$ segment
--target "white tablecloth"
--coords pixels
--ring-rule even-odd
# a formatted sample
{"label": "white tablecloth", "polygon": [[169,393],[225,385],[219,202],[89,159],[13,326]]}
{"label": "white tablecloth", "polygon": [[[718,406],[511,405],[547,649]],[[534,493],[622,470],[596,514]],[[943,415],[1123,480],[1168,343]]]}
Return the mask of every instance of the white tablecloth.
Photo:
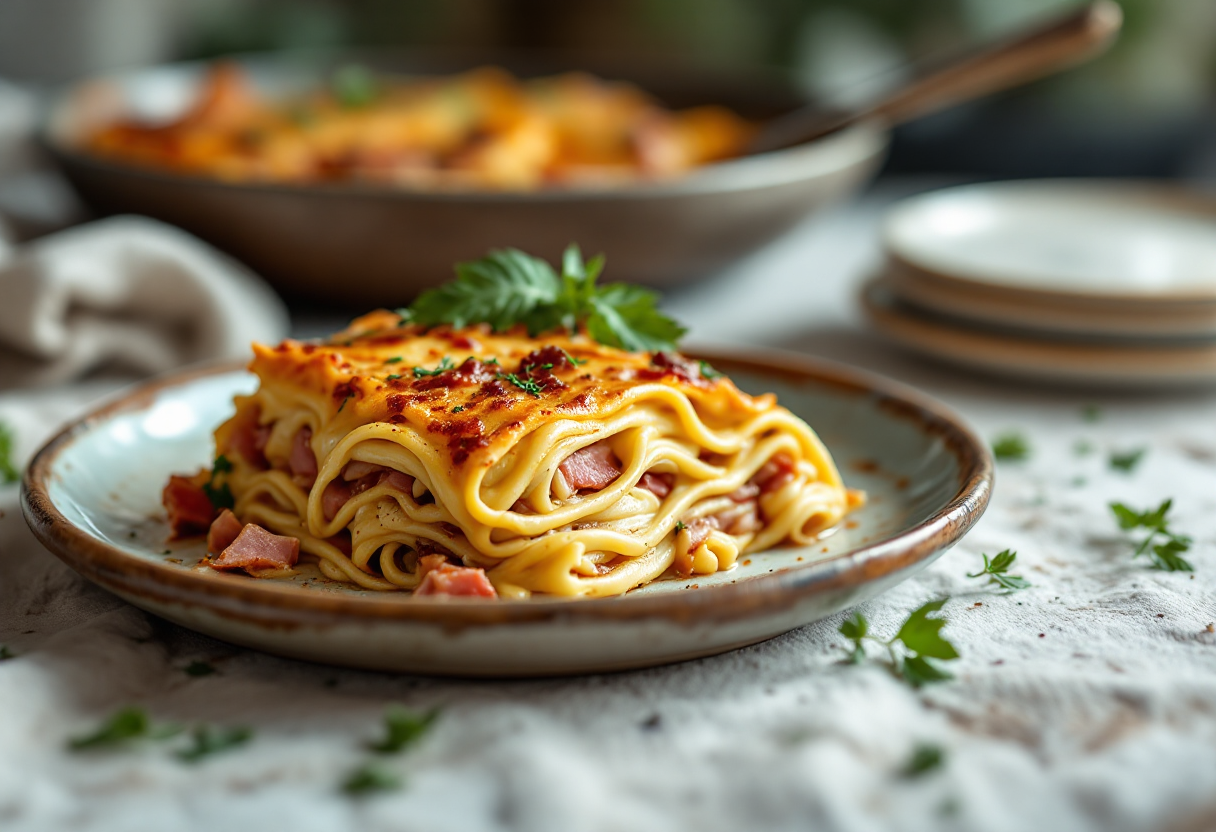
{"label": "white tablecloth", "polygon": [[[1211,394],[1116,396],[1042,390],[955,373],[894,351],[861,327],[853,302],[856,285],[877,259],[876,218],[891,194],[887,189],[802,229],[719,279],[669,295],[669,309],[692,325],[692,340],[773,344],[852,362],[919,385],[965,414],[987,437],[1011,428],[1025,433],[1034,451],[1025,463],[1001,463],[991,508],[972,534],[926,571],[864,607],[874,631],[888,636],[909,611],[929,598],[948,594],[946,631],[961,653],[952,682],[913,691],[876,666],[844,666],[838,617],[724,656],[641,672],[524,682],[466,682],[342,670],[274,658],[220,643],[150,617],[76,577],[30,538],[17,511],[15,487],[0,490],[0,639],[17,657],[0,663],[0,824],[4,830],[426,830],[956,830],[1203,830],[1216,828],[1216,524],[1216,399]],[[188,767],[156,744],[127,751],[68,754],[64,741],[129,703],[144,706],[157,720],[253,724],[257,734],[247,746]],[[403,790],[356,800],[339,791],[340,780],[367,756],[362,743],[379,735],[381,714],[389,703],[444,710],[435,729],[397,764],[408,779]],[[1195,574],[1158,572],[1135,560],[1105,505],[1113,499],[1146,508],[1175,497],[1175,527],[1194,537]],[[41,412],[28,397],[0,397],[0,417],[19,426],[22,454],[87,398],[44,393]],[[1011,547],[1033,588],[1005,596],[966,576],[989,554]],[[917,779],[899,772],[921,742],[941,747],[945,762]],[[1130,474],[1110,470],[1106,453],[1147,446],[1143,463]],[[182,670],[193,661],[211,662],[218,673],[194,678]],[[1081,438],[1098,450],[1082,458],[1072,448]],[[1081,418],[1090,403],[1102,408],[1097,423]]]}

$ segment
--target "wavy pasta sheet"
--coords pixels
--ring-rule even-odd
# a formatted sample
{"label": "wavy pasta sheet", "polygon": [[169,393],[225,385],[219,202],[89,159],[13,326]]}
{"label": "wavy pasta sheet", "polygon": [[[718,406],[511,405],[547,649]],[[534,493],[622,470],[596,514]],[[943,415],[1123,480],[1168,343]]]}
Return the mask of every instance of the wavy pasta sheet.
{"label": "wavy pasta sheet", "polygon": [[317,559],[324,575],[371,589],[414,589],[419,556],[436,552],[484,571],[501,596],[612,596],[670,574],[704,574],[731,568],[740,556],[787,540],[806,544],[841,520],[852,500],[824,446],[807,424],[777,404],[774,395],[749,396],[709,368],[676,354],[631,353],[605,347],[581,335],[553,334],[532,338],[520,329],[494,335],[484,327],[420,329],[385,311],[364,316],[324,345],[287,341],[276,347],[257,346],[251,368],[262,381],[256,393],[236,399],[236,413],[216,434],[217,449],[232,463],[227,479],[239,518],[300,539],[302,553]]}

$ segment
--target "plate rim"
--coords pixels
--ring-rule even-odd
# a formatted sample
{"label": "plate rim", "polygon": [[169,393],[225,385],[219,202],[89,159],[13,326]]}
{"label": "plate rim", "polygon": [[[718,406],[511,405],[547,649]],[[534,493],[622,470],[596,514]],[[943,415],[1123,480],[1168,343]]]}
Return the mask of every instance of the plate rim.
{"label": "plate rim", "polygon": [[989,192],[992,197],[1002,201],[1008,193],[1038,192],[1045,195],[1061,192],[1092,198],[1097,194],[1110,195],[1116,193],[1139,200],[1168,205],[1184,212],[1208,219],[1216,219],[1216,197],[1203,191],[1144,178],[1097,178],[1080,180],[1066,177],[1046,177],[1042,178],[987,181],[943,187],[906,197],[888,209],[882,221],[880,236],[882,248],[894,266],[910,269],[953,287],[984,291],[992,294],[1033,298],[1041,302],[1057,301],[1176,305],[1182,303],[1216,304],[1216,288],[1206,291],[1192,289],[1171,292],[1089,292],[1041,286],[1022,287],[975,277],[973,273],[936,267],[904,252],[896,239],[896,225],[910,213],[925,210],[925,204],[931,201],[978,192]]}
{"label": "plate rim", "polygon": [[[1156,345],[1131,342],[1113,343],[1055,340],[1056,333],[1003,334],[986,331],[982,322],[940,320],[907,304],[878,277],[864,282],[859,298],[860,308],[873,327],[889,340],[927,356],[959,366],[1053,384],[1085,383],[1097,387],[1116,387],[1124,389],[1184,388],[1195,384],[1210,384],[1216,381],[1216,346],[1208,344]],[[1155,360],[1189,361],[1189,368],[1169,369],[1163,379],[1161,366],[1151,364]],[[1020,356],[1035,352],[1036,359],[1003,357],[1015,353]],[[1057,371],[1044,370],[1050,358]],[[1101,362],[1102,372],[1094,371],[1095,361]],[[943,338],[957,342],[954,346],[943,344]],[[1054,355],[1036,357],[1047,350]],[[1002,356],[977,358],[1000,352]],[[1118,373],[1111,372],[1110,365],[1117,365]],[[1067,364],[1058,363],[1063,355]]]}
{"label": "plate rim", "polygon": [[148,406],[161,391],[205,378],[246,369],[243,362],[212,363],[173,372],[125,388],[61,429],[39,449],[22,475],[21,510],[35,537],[73,570],[110,591],[196,607],[264,625],[285,626],[392,621],[437,625],[455,633],[468,628],[553,622],[596,623],[644,619],[687,625],[734,621],[795,606],[806,597],[824,592],[856,590],[929,561],[967,534],[987,508],[994,481],[994,462],[985,442],[950,408],[902,383],[843,364],[783,351],[732,348],[729,353],[704,348],[693,354],[722,366],[826,384],[873,398],[873,405],[918,421],[918,427],[941,438],[959,463],[958,485],[953,495],[926,519],[893,536],[825,559],[732,583],[699,588],[694,592],[594,598],[532,599],[498,604],[475,599],[413,598],[406,604],[398,597],[328,593],[302,594],[298,587],[224,574],[203,574],[167,564],[138,559],[76,527],[56,506],[48,491],[53,463],[75,440],[113,417]]}

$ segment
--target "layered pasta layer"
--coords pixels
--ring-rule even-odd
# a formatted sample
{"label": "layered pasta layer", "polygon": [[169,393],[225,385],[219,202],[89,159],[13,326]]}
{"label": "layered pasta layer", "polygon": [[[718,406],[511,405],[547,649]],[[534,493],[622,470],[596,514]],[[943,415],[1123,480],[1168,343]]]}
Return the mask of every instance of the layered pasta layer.
{"label": "layered pasta layer", "polygon": [[842,518],[850,498],[829,455],[811,428],[767,395],[752,398],[707,366],[675,354],[628,353],[563,333],[530,338],[522,330],[493,335],[485,328],[419,330],[388,311],[365,316],[326,345],[287,341],[275,348],[257,346],[251,368],[262,381],[255,394],[237,399],[237,413],[216,433],[217,449],[232,466],[226,477],[239,519],[300,540],[301,552],[316,558],[324,575],[371,589],[412,590],[419,584],[419,560],[434,553],[467,567],[481,568],[503,597],[617,595],[667,574],[706,574],[731,568],[743,553],[763,550],[783,541],[812,542]]}

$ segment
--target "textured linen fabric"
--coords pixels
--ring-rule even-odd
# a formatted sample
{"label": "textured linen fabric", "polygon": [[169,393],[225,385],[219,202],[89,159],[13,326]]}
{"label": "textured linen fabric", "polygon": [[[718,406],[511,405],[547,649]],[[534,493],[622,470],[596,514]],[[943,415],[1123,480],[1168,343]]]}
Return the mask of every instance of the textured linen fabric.
{"label": "textured linen fabric", "polygon": [[[875,257],[875,219],[882,197],[802,229],[719,280],[670,296],[671,310],[692,325],[695,339],[770,343],[852,361],[912,382],[957,408],[986,438],[1016,428],[1033,447],[1026,462],[1000,464],[992,505],[971,535],[929,568],[863,607],[875,635],[890,636],[910,610],[931,598],[947,596],[945,633],[960,649],[952,681],[914,691],[876,664],[845,666],[839,616],[723,656],[643,671],[565,679],[472,682],[344,670],[277,658],[220,643],[144,614],[77,577],[33,541],[17,513],[13,485],[0,492],[0,639],[16,656],[0,666],[0,828],[11,830],[441,830],[1174,830],[1216,829],[1216,400],[1210,394],[1133,396],[1039,389],[960,374],[906,357],[860,328],[851,304],[855,286]],[[124,705],[144,706],[157,721],[252,725],[257,732],[249,744],[189,766],[172,756],[184,738],[117,751],[68,753],[64,744]],[[381,734],[381,714],[392,704],[444,710],[435,727],[414,749],[382,762],[405,775],[404,789],[360,799],[341,793],[343,778],[373,756],[364,745]],[[1194,536],[1194,574],[1158,572],[1131,558],[1132,538],[1118,531],[1106,504],[1112,499],[1147,508],[1172,495],[1174,528]],[[0,418],[15,424],[22,455],[97,389],[35,393],[0,400]],[[1034,587],[1008,595],[965,575],[1004,547],[1018,550],[1017,569]],[[940,747],[943,764],[913,779],[901,774],[918,743]],[[1147,447],[1142,463],[1128,474],[1110,468],[1109,453]],[[184,670],[193,661],[209,662],[217,672],[196,678]],[[1082,418],[1087,403],[1102,408],[1097,422]]]}
{"label": "textured linen fabric", "polygon": [[0,286],[5,300],[0,305],[0,389],[67,383],[98,369],[116,367],[147,375],[205,359],[236,358],[247,355],[251,340],[273,338],[287,329],[286,311],[275,295],[248,270],[196,238],[166,224],[142,217],[115,217],[63,231],[17,246],[0,244]]}

